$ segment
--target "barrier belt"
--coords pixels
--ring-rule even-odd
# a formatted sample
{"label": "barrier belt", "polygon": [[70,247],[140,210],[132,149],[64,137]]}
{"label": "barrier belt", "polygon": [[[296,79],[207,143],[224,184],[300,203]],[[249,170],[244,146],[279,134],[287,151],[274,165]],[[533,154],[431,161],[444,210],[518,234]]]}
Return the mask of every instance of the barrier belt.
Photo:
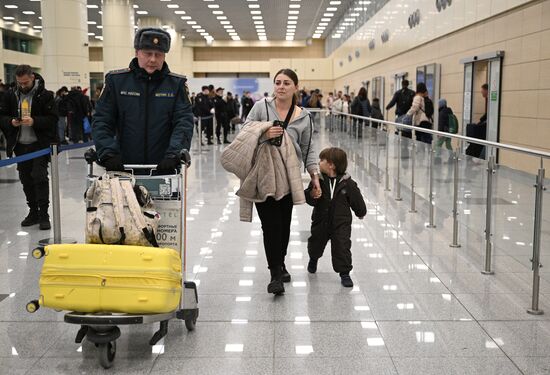
{"label": "barrier belt", "polygon": [[[23,162],[46,155],[50,155],[52,149],[48,148],[47,148],[29,153],[23,155],[10,158],[4,160],[0,160],[0,168],[14,164]],[[90,141],[85,143],[80,144],[64,145],[59,147],[59,153],[66,151],[71,150],[88,147],[94,145],[94,141]]]}

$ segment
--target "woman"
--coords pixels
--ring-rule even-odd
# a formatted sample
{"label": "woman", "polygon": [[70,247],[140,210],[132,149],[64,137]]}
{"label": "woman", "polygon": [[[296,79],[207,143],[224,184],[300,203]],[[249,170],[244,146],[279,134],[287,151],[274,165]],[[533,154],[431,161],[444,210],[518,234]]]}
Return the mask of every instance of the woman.
{"label": "woman", "polygon": [[[320,197],[321,193],[317,160],[317,152],[312,141],[312,120],[308,111],[297,106],[298,77],[292,69],[282,69],[275,75],[274,82],[275,98],[265,98],[255,103],[246,120],[244,127],[249,126],[251,122],[260,121],[264,122],[278,120],[282,122],[292,113],[285,131],[282,126],[270,126],[264,135],[267,140],[271,140],[281,136],[286,131],[291,139],[298,158],[302,160],[310,175],[312,183],[316,193]],[[277,200],[270,196],[263,202],[255,203],[262,225],[264,247],[271,275],[271,281],[268,286],[268,293],[279,294],[284,292],[283,282],[290,282],[291,277],[286,268],[285,261],[289,239],[293,205],[292,194],[288,194],[281,199]]]}
{"label": "woman", "polygon": [[[416,93],[414,98],[413,103],[407,114],[412,117],[412,125],[421,127],[431,129],[432,124],[428,116],[426,115],[425,102],[424,98],[428,96],[428,92],[425,84],[421,82],[417,84]],[[427,143],[431,143],[431,134],[417,132],[417,140],[422,141]]]}
{"label": "woman", "polygon": [[[350,107],[351,114],[357,115],[359,116],[370,117],[372,111],[370,103],[367,96],[367,92],[365,87],[361,87],[357,95],[354,99]],[[362,135],[362,128],[363,120],[358,120],[355,118],[353,118],[353,126],[359,126],[358,133],[361,138]],[[365,124],[369,124],[365,120]]]}

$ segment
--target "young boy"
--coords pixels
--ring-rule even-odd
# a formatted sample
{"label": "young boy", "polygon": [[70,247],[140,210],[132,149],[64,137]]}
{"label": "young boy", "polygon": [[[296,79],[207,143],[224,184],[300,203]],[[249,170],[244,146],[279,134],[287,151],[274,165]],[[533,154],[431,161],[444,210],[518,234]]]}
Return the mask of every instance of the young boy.
{"label": "young boy", "polygon": [[322,256],[327,242],[331,240],[331,252],[333,269],[340,274],[341,282],[344,287],[353,287],[353,282],[349,274],[352,269],[351,242],[351,230],[352,218],[351,209],[361,220],[366,214],[366,206],[360,191],[357,185],[346,172],[347,164],[347,157],[345,152],[339,148],[332,147],[322,150],[319,156],[321,173],[320,178],[321,192],[312,189],[312,184],[306,189],[306,199],[308,204],[314,207],[312,217],[311,236],[308,240],[308,251],[310,259],[308,265],[308,270],[311,274],[316,272],[318,259]]}

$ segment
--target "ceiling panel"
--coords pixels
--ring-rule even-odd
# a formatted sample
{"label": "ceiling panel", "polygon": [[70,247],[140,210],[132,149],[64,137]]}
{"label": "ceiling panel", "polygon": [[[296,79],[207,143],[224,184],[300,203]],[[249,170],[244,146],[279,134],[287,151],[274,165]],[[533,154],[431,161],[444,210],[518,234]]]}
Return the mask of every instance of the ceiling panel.
{"label": "ceiling panel", "polygon": [[[288,30],[294,30],[294,40],[305,40],[312,37],[318,25],[329,7],[335,8],[324,32],[320,37],[325,38],[333,26],[349,7],[353,0],[167,0],[134,0],[136,22],[142,16],[157,17],[168,26],[172,26],[188,40],[205,40],[193,26],[201,26],[209,36],[216,40],[231,40],[232,38],[220,22],[228,21],[233,28],[240,40],[249,41],[259,40],[258,30],[253,22],[262,20],[267,40],[286,40]],[[0,7],[0,17],[13,17],[13,19],[3,19],[8,22],[28,22],[27,28],[36,30],[36,35],[40,37],[40,2],[28,0],[2,0]],[[101,18],[101,0],[88,0],[88,6],[97,6],[97,8],[88,8],[89,34],[91,39],[102,39]],[[297,16],[297,20],[289,19],[289,10],[299,12],[290,16]],[[296,21],[295,28],[289,27],[289,21]],[[261,11],[260,15],[252,15],[251,11]],[[253,20],[251,16],[262,16],[260,20]],[[22,11],[31,11],[35,14],[25,15]],[[189,20],[180,19],[182,16],[192,18]],[[220,20],[216,17],[227,17],[227,20]],[[209,5],[218,5],[218,8],[210,8]],[[222,12],[224,14],[213,14],[213,11]],[[18,8],[7,8],[13,4]],[[176,14],[177,10],[186,14]],[[146,11],[146,15],[137,14]]]}

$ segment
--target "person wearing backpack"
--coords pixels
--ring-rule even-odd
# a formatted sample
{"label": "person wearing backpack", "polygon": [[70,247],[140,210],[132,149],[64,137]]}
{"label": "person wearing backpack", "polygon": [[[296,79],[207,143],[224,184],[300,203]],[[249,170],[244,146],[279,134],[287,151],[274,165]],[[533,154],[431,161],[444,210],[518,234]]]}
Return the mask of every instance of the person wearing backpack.
{"label": "person wearing backpack", "polygon": [[[372,111],[370,103],[367,96],[367,92],[365,87],[361,87],[357,95],[353,100],[350,107],[351,114],[366,117],[370,117]],[[358,120],[355,118],[353,118],[353,126],[355,129],[356,123],[359,128],[359,137],[363,136],[362,135],[362,130],[363,120]],[[365,124],[369,124],[366,121]]]}
{"label": "person wearing backpack", "polygon": [[[406,114],[412,117],[412,125],[428,129],[432,128],[432,118],[434,113],[433,102],[429,98],[427,89],[425,84],[421,82],[417,84],[416,94],[413,100],[413,104]],[[416,131],[416,136],[417,140],[427,143],[431,143],[432,138],[430,134]]]}
{"label": "person wearing backpack", "polygon": [[[447,106],[447,100],[442,98],[438,101],[439,107],[439,115],[438,130],[442,132],[447,132],[452,134],[456,134],[458,130],[458,121],[451,108]],[[440,148],[445,142],[445,145],[448,150],[452,150],[451,139],[452,138],[440,136],[435,147]]]}

